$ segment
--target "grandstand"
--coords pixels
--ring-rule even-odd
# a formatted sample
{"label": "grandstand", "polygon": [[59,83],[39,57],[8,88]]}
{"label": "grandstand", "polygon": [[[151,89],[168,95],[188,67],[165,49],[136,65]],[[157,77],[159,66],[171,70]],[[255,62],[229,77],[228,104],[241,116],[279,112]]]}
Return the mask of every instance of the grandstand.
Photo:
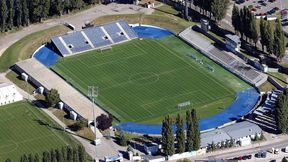
{"label": "grandstand", "polygon": [[179,36],[187,42],[192,45],[199,50],[208,57],[224,67],[228,70],[235,74],[247,82],[257,87],[264,83],[267,79],[267,75],[258,71],[252,67],[246,64],[239,58],[233,54],[225,51],[220,50],[213,45],[209,42],[204,40],[189,27],[179,34]]}
{"label": "grandstand", "polygon": [[63,57],[73,55],[92,50],[104,48],[116,44],[131,40],[132,39],[138,38],[137,34],[133,30],[128,24],[125,20],[117,20],[119,21],[112,22],[98,26],[87,28],[81,31],[77,31],[69,32],[63,35],[57,36],[51,39],[52,42]]}

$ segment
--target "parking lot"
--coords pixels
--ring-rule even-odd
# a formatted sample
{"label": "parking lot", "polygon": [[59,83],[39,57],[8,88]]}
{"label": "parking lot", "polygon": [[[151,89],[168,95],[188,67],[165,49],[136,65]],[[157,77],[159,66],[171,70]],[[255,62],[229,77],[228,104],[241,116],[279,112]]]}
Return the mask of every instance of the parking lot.
{"label": "parking lot", "polygon": [[272,147],[271,150],[262,150],[255,154],[252,154],[246,155],[230,158],[228,159],[234,159],[239,161],[256,162],[281,162],[283,158],[284,157],[288,157],[288,153],[287,152],[286,153],[284,148],[279,148],[279,151],[277,152],[273,152],[272,154]]}
{"label": "parking lot", "polygon": [[[238,8],[243,8],[244,6],[249,7],[252,12],[255,12],[255,14],[262,14],[273,15],[280,11],[280,10],[288,8],[288,0],[235,0],[236,4],[240,7]],[[273,12],[272,10],[275,9],[275,12]]]}

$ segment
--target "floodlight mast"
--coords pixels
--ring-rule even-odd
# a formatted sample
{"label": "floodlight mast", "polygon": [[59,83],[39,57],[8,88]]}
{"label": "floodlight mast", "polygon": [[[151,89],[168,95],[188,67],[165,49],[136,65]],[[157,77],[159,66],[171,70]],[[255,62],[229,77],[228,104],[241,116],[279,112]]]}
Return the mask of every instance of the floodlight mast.
{"label": "floodlight mast", "polygon": [[88,95],[90,98],[91,100],[92,98],[92,103],[93,115],[94,125],[95,141],[94,140],[95,144],[95,154],[94,161],[96,162],[97,160],[96,151],[97,153],[97,145],[96,141],[97,143],[96,127],[96,117],[95,110],[95,106],[94,101],[95,103],[95,98],[98,97],[98,87],[95,88],[95,86],[88,86]]}

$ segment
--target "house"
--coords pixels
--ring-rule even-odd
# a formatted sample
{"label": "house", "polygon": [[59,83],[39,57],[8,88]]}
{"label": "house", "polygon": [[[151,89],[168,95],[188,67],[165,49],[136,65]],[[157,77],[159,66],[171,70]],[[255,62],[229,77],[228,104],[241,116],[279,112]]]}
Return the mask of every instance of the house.
{"label": "house", "polygon": [[23,100],[23,96],[19,93],[15,85],[14,85],[10,83],[4,83],[0,84],[0,106],[12,103]]}
{"label": "house", "polygon": [[234,53],[235,52],[237,51],[238,53],[241,45],[241,43],[240,38],[236,35],[227,34],[226,36],[225,34],[225,45],[227,49]]}

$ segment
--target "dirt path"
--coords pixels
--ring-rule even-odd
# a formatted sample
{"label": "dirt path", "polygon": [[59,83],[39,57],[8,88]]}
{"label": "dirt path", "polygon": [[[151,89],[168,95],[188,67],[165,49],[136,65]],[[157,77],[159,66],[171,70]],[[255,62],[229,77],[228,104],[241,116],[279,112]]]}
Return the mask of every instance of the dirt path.
{"label": "dirt path", "polygon": [[81,30],[81,28],[84,24],[85,22],[90,21],[91,21],[97,18],[105,15],[122,14],[134,14],[142,12],[150,12],[146,10],[148,9],[144,9],[138,6],[133,5],[129,5],[119,4],[111,3],[113,4],[105,5],[98,5],[94,7],[84,11],[71,15],[67,15],[60,18],[47,20],[42,23],[37,24],[33,24],[17,32],[7,34],[0,37],[0,57],[2,54],[7,48],[20,39],[32,33],[42,30],[50,28],[63,23],[66,22],[73,24],[76,28],[76,30]]}

